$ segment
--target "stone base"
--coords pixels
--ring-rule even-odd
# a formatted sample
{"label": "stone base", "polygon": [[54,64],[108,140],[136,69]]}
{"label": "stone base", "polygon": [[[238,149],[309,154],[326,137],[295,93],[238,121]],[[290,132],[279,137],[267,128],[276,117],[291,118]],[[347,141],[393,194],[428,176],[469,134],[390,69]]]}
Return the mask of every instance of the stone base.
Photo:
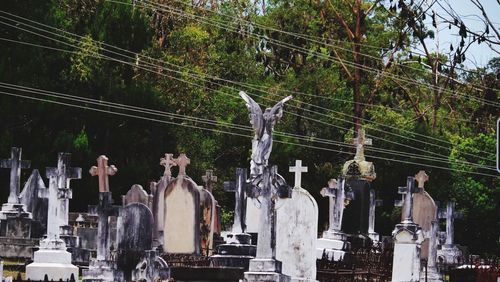
{"label": "stone base", "polygon": [[22,204],[14,204],[6,203],[2,205],[2,208],[0,212],[0,220],[3,220],[9,217],[19,217],[32,218],[32,214],[28,212],[26,212],[26,206]]}
{"label": "stone base", "polygon": [[288,276],[280,273],[270,272],[245,272],[243,281],[248,282],[290,282],[292,279]]}
{"label": "stone base", "polygon": [[256,246],[252,245],[244,244],[225,244],[217,246],[217,254],[210,257],[211,262],[213,266],[220,267],[242,267],[248,270],[250,260],[254,258],[256,254]]}
{"label": "stone base", "polygon": [[438,263],[446,264],[451,265],[455,265],[464,263],[463,253],[462,250],[456,245],[446,244],[441,246],[441,249],[438,249],[437,254],[437,259]]}
{"label": "stone base", "polygon": [[317,239],[316,250],[316,255],[317,259],[321,259],[324,257],[331,261],[338,261],[343,260],[345,255],[350,249],[350,242],[343,240],[323,238]]}
{"label": "stone base", "polygon": [[83,271],[83,282],[119,282],[124,281],[124,276],[122,271],[118,270],[115,261],[102,261],[92,260],[90,264],[89,269]]}
{"label": "stone base", "polygon": [[28,259],[31,259],[33,254],[33,248],[39,245],[39,239],[12,238],[0,237],[0,253],[2,258]]}
{"label": "stone base", "polygon": [[26,266],[26,275],[27,279],[38,281],[43,281],[47,274],[48,279],[56,281],[61,280],[65,281],[72,278],[76,280],[78,279],[78,267],[71,264],[71,254],[64,250],[48,250],[42,249],[34,252],[34,262]]}
{"label": "stone base", "polygon": [[335,240],[346,241],[348,237],[347,234],[344,233],[340,231],[332,231],[328,230],[323,232],[323,237],[321,238]]}
{"label": "stone base", "polygon": [[379,234],[375,232],[372,232],[368,234],[368,236],[373,242],[373,244],[376,244],[380,242],[380,236]]}
{"label": "stone base", "polygon": [[435,267],[428,267],[427,270],[427,275],[425,269],[422,270],[420,274],[420,281],[423,282],[427,282],[425,281],[432,282],[442,282],[444,281],[442,276]]}

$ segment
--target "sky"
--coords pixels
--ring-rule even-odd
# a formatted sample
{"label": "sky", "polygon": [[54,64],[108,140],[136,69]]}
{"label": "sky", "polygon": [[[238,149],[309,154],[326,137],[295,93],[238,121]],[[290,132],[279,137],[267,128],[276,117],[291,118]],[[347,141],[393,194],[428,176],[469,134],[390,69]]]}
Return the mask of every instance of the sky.
{"label": "sky", "polygon": [[[447,8],[449,3],[454,11],[458,14],[463,21],[465,25],[474,31],[479,31],[483,32],[485,29],[485,25],[482,20],[482,15],[480,10],[469,0],[437,0],[443,7]],[[494,46],[496,52],[484,43],[479,44],[475,43],[468,49],[466,56],[466,61],[464,64],[465,67],[470,69],[487,65],[488,61],[494,57],[500,57],[500,45]],[[441,23],[437,17],[439,31],[437,36],[439,44],[439,50],[444,53],[448,53],[450,49],[450,42],[454,47],[459,46],[460,39],[457,28],[448,29],[448,24]],[[479,0],[484,7],[489,18],[493,23],[498,31],[500,31],[500,3],[495,0]],[[445,11],[436,3],[433,7],[435,12],[449,18]],[[428,45],[432,50],[436,50],[436,38],[433,40],[427,40]],[[430,29],[435,30],[432,26],[430,17],[427,17]],[[494,35],[494,32],[490,29],[490,35]],[[428,3],[433,1],[427,0]]]}

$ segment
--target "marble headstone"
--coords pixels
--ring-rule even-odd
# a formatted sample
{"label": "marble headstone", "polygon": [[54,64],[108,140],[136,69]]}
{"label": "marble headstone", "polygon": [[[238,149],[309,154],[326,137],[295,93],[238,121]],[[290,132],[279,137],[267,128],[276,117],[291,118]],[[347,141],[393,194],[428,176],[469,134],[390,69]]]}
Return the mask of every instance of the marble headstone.
{"label": "marble headstone", "polygon": [[126,195],[122,196],[122,201],[125,206],[131,203],[141,203],[145,205],[149,208],[151,209],[152,207],[152,195],[148,195],[148,193],[144,190],[142,186],[137,184],[134,184],[126,194]]}

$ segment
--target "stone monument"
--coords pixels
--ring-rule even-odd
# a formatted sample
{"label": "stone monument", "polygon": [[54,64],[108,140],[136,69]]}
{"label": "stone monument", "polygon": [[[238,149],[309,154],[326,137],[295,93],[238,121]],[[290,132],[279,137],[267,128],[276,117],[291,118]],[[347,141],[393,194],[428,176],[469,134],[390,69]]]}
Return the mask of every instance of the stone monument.
{"label": "stone monument", "polygon": [[46,168],[46,175],[49,179],[49,189],[40,189],[39,193],[41,198],[48,198],[48,210],[47,237],[40,241],[40,249],[34,253],[34,262],[26,266],[26,278],[33,280],[42,280],[46,277],[53,280],[59,280],[76,279],[78,276],[78,267],[71,264],[72,258],[71,253],[66,251],[66,242],[60,238],[62,229],[68,226],[69,198],[72,199],[72,191],[69,185],[71,179],[81,179],[81,168],[75,168],[69,167],[70,159],[70,154],[66,153],[59,153],[57,168]]}
{"label": "stone monument", "polygon": [[277,210],[276,251],[276,259],[282,262],[282,270],[283,274],[290,276],[292,281],[316,281],[316,246],[318,227],[318,207],[316,201],[306,190],[302,188],[301,179],[301,174],[307,171],[307,167],[302,166],[302,160],[296,160],[295,165],[288,169],[295,174],[295,182],[291,198],[280,200],[284,202]]}
{"label": "stone monument", "polygon": [[413,206],[412,193],[416,192],[414,185],[414,177],[408,177],[406,186],[397,188],[400,194],[405,193],[403,209],[404,211],[404,219],[401,223],[397,224],[392,234],[394,241],[394,253],[393,260],[392,277],[391,281],[395,282],[412,281],[420,281],[420,265],[421,263],[420,258],[421,244],[424,238],[420,227],[413,222],[413,215],[412,217]]}
{"label": "stone monument", "polygon": [[444,210],[439,210],[439,219],[446,219],[446,239],[445,244],[441,245],[441,249],[438,252],[438,259],[441,264],[454,265],[460,264],[464,262],[463,253],[461,249],[455,244],[454,239],[454,222],[455,218],[461,218],[462,214],[455,211],[456,204],[453,202],[448,202]]}

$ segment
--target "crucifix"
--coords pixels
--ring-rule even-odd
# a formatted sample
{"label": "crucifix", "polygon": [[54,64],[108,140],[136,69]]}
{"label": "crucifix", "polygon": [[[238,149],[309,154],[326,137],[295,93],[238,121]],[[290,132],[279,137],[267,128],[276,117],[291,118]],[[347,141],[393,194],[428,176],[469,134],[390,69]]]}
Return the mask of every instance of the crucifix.
{"label": "crucifix", "polygon": [[426,183],[429,179],[428,175],[426,174],[424,170],[420,170],[415,176],[415,180],[417,181],[418,185],[418,190],[419,192],[423,192],[425,189],[424,190],[425,181]]}
{"label": "crucifix", "polygon": [[177,165],[173,157],[173,154],[170,154],[166,153],[164,158],[161,158],[160,161],[160,165],[164,166],[165,168],[164,173],[163,175],[168,178],[170,178],[172,174],[171,173],[171,169],[172,167]]}
{"label": "crucifix", "polygon": [[97,162],[97,166],[92,166],[89,171],[92,177],[93,176],[98,176],[99,182],[99,192],[109,192],[109,186],[108,177],[109,175],[113,176],[117,171],[117,169],[114,165],[108,166],[108,159],[106,156],[102,155],[98,157]]}
{"label": "crucifix", "polygon": [[205,176],[204,174],[202,177],[202,179],[205,184],[205,187],[211,194],[213,190],[213,184],[217,182],[217,176],[215,175],[214,174],[213,170],[206,170]]}
{"label": "crucifix", "polygon": [[246,169],[242,168],[236,168],[236,181],[228,181],[224,182],[224,190],[227,192],[235,192],[235,206],[234,221],[232,229],[232,233],[238,234],[245,233],[246,229],[245,217],[246,207],[246,199],[247,197],[245,191],[246,187],[247,173]]}
{"label": "crucifix", "polygon": [[186,168],[190,163],[190,159],[186,156],[187,155],[183,153],[179,155],[179,157],[173,160],[179,168],[179,171],[178,176],[185,176],[186,174]]}
{"label": "crucifix", "polygon": [[300,160],[296,160],[295,162],[295,166],[289,167],[289,172],[294,172],[295,174],[295,178],[294,187],[299,188],[301,187],[301,174],[308,171],[308,167],[302,166],[302,161]]}
{"label": "crucifix", "polygon": [[398,187],[398,193],[402,195],[402,200],[395,201],[395,206],[403,207],[402,212],[403,210],[402,218],[404,223],[405,222],[413,222],[413,202],[412,193],[413,193],[417,192],[414,186],[415,178],[410,176],[408,177],[407,178],[407,185],[402,187]]}
{"label": "crucifix", "polygon": [[343,185],[344,183],[343,179],[339,179],[339,182],[335,179],[330,179],[328,182],[328,187],[323,188],[320,193],[324,197],[329,197],[329,227],[327,233],[333,233],[340,232],[341,230],[342,219],[343,215],[345,194]]}
{"label": "crucifix", "polygon": [[64,225],[68,225],[69,201],[72,197],[72,191],[69,184],[71,179],[81,179],[82,168],[74,167],[69,167],[70,163],[71,154],[67,153],[59,153],[57,167],[50,167],[46,168],[46,177],[49,178],[49,188],[39,189],[39,198],[48,198],[47,238],[50,240],[59,238],[60,231],[60,227]]}
{"label": "crucifix", "polygon": [[8,204],[17,204],[19,203],[20,183],[21,169],[26,169],[30,167],[30,161],[26,160],[21,160],[22,148],[11,147],[11,159],[4,159],[0,160],[0,168],[10,168],[10,191],[8,199]]}
{"label": "crucifix", "polygon": [[364,129],[360,128],[357,133],[357,137],[352,140],[351,144],[355,145],[356,147],[356,154],[354,158],[354,160],[360,161],[364,161],[365,160],[364,151],[364,146],[367,145],[372,145],[372,139],[368,138],[365,137],[365,133]]}
{"label": "crucifix", "polygon": [[456,203],[454,202],[448,202],[445,210],[439,210],[438,217],[441,219],[446,219],[446,240],[445,244],[448,245],[453,245],[454,243],[454,221],[457,217],[458,219],[463,217],[463,214],[455,211]]}
{"label": "crucifix", "polygon": [[94,166],[90,168],[89,173],[93,176],[99,176],[99,203],[97,206],[97,214],[99,218],[97,240],[97,260],[102,261],[107,260],[110,241],[110,230],[108,222],[108,218],[111,216],[118,216],[120,206],[113,206],[112,194],[109,188],[109,181],[108,176],[116,175],[117,169],[114,165],[108,166],[108,157],[102,155],[97,158],[98,167]]}

